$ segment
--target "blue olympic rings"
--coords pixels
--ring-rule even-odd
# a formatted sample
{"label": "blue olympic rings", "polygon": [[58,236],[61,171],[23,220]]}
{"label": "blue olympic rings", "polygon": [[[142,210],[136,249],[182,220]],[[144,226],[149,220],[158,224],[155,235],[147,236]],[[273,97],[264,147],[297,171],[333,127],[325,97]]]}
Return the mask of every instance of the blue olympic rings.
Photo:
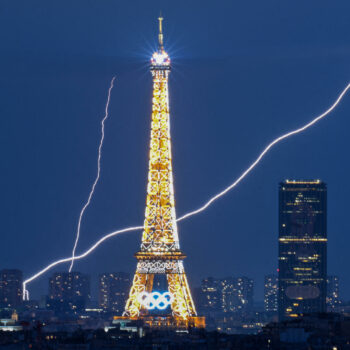
{"label": "blue olympic rings", "polygon": [[148,310],[155,310],[153,309],[163,310],[167,308],[171,304],[173,300],[173,296],[168,292],[160,293],[155,291],[151,293],[145,291],[141,293],[140,292],[138,299],[142,306],[143,306]]}

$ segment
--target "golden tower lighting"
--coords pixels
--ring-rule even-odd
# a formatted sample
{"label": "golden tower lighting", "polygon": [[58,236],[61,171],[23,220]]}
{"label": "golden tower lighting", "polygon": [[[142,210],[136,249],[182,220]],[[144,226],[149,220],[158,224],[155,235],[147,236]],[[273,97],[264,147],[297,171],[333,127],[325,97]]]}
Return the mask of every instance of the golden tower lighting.
{"label": "golden tower lighting", "polygon": [[[132,285],[126,305],[124,315],[129,318],[142,318],[152,326],[194,326],[203,327],[205,321],[203,317],[198,317],[191,295],[184,269],[183,260],[185,256],[180,249],[176,220],[173,183],[171,144],[169,118],[168,79],[170,68],[170,59],[163,46],[162,19],[160,16],[159,21],[158,49],[151,58],[151,71],[153,78],[153,91],[150,150],[147,193],[144,228],[140,250],[135,255],[138,261]],[[162,274],[167,285],[163,292],[156,290],[155,282]]]}

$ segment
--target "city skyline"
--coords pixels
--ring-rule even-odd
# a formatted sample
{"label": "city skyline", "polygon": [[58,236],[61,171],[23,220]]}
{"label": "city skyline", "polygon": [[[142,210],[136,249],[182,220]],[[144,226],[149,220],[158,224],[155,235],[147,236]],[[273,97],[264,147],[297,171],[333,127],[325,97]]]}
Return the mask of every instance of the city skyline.
{"label": "city skyline", "polygon": [[[123,297],[126,301],[130,288],[132,284],[131,273],[123,271],[107,271],[96,274],[83,273],[75,270],[71,272],[58,270],[52,273],[48,273],[44,278],[45,287],[41,291],[40,298],[31,298],[31,301],[37,301],[44,296],[50,296],[50,281],[57,276],[73,274],[81,274],[88,277],[91,290],[90,298],[92,302],[102,304],[109,303],[108,299],[110,294],[118,288],[119,283],[127,289],[127,293]],[[264,277],[264,281],[263,286],[259,286],[256,281],[248,276],[241,275],[213,276],[204,275],[200,277],[200,283],[191,285],[191,290],[200,288],[204,281],[211,278],[219,283],[231,282],[241,278],[247,278],[252,281],[254,285],[252,297],[255,303],[260,304],[264,303],[265,307],[267,303],[274,306],[269,306],[266,311],[272,311],[273,308],[277,309],[277,295],[275,295],[276,300],[274,300],[272,293],[275,293],[274,289],[278,287],[278,282],[277,273],[272,272]],[[342,290],[343,285],[338,276],[332,275],[328,275],[327,292],[327,304],[330,308],[330,310],[342,302],[349,302]],[[0,270],[0,302],[2,299],[2,273],[13,272],[20,274],[20,279],[18,279],[18,297],[20,300],[19,305],[23,302],[21,285],[23,281],[23,271],[14,268]],[[121,308],[118,302],[118,310],[123,309],[125,305]],[[270,302],[265,299],[270,297]],[[259,290],[258,294],[255,289]],[[103,308],[107,308],[105,305]]]}
{"label": "city skyline", "polygon": [[[242,213],[242,221],[239,225],[240,229],[240,234],[234,228],[237,226],[231,226],[231,228],[224,232],[223,228],[226,226],[229,228],[230,226],[228,219],[230,219],[230,214],[232,210],[231,206],[232,205],[228,206],[224,203],[228,203],[249,202],[249,200],[251,204],[256,200],[254,205],[256,205],[255,209],[264,202],[260,201],[262,200],[251,196],[253,194],[247,193],[247,189],[255,180],[255,183],[252,188],[253,189],[260,191],[261,197],[268,198],[268,194],[271,198],[273,191],[261,190],[260,186],[264,186],[265,181],[264,183],[261,179],[261,174],[266,171],[269,175],[269,171],[265,170],[272,164],[270,159],[274,158],[276,157],[276,153],[280,154],[280,157],[284,158],[289,151],[286,152],[286,145],[281,146],[282,149],[273,153],[266,162],[260,169],[258,169],[256,173],[251,175],[246,181],[246,185],[242,184],[243,188],[242,188],[235,193],[235,195],[230,196],[230,199],[223,199],[223,202],[218,204],[217,208],[213,208],[206,214],[199,217],[191,223],[186,223],[182,224],[184,228],[181,229],[181,232],[198,232],[202,230],[207,233],[207,238],[210,239],[210,231],[216,228],[215,224],[217,221],[216,217],[218,214],[223,225],[220,231],[222,232],[222,241],[220,245],[216,242],[212,242],[213,248],[216,253],[215,254],[221,258],[219,259],[215,259],[211,265],[206,265],[206,270],[207,270],[213,274],[213,272],[221,270],[221,266],[224,266],[224,269],[228,270],[228,266],[231,266],[231,270],[233,270],[235,276],[236,275],[240,272],[239,274],[244,274],[248,275],[255,274],[254,267],[259,266],[259,261],[259,259],[251,262],[251,265],[248,263],[244,256],[240,255],[239,251],[237,250],[236,246],[240,246],[245,248],[241,250],[247,250],[247,243],[243,238],[238,239],[238,234],[254,237],[259,241],[260,238],[254,234],[255,231],[258,232],[259,225],[254,226],[254,225],[250,226],[245,223],[247,218],[246,215],[248,214],[243,214],[243,210],[244,211],[249,214],[248,207],[244,203],[240,209],[235,206],[238,204],[232,204],[235,210],[235,219],[237,222],[241,220],[237,219],[240,215],[240,210],[242,210],[241,215]],[[73,237],[72,233],[75,231],[71,229],[69,230],[65,229],[62,231],[68,231],[72,234],[63,235],[61,241],[54,241],[57,239],[56,236],[58,232],[54,230],[51,228],[47,231],[51,234],[48,235],[52,238],[52,244],[48,244],[48,237],[44,237],[44,231],[42,231],[42,227],[37,226],[38,230],[41,234],[33,241],[38,245],[42,244],[39,255],[42,260],[38,259],[38,253],[34,252],[35,248],[35,244],[30,248],[33,252],[30,259],[26,256],[26,252],[22,250],[22,253],[17,256],[16,260],[12,260],[13,256],[12,255],[6,258],[7,260],[0,266],[5,267],[17,267],[23,270],[25,270],[21,264],[23,264],[18,257],[22,257],[27,262],[33,263],[33,270],[42,264],[42,261],[49,261],[54,256],[60,256],[59,254],[55,255],[55,251],[58,247],[65,248],[62,250],[69,249],[69,244],[65,244],[68,243],[69,239]],[[96,252],[93,258],[92,257],[90,262],[79,263],[78,269],[82,269],[81,268],[89,270],[90,269],[95,269],[92,267],[93,261],[97,260],[102,261],[102,256],[106,262],[106,266],[113,266],[115,263],[117,267],[118,265],[118,270],[125,269],[126,271],[126,267],[130,265],[131,258],[126,257],[127,253],[126,252],[132,252],[134,246],[133,241],[137,241],[137,234],[134,235],[130,234],[130,238],[126,238],[118,237],[112,245],[117,248],[118,254],[122,256],[122,260],[112,261],[113,255],[111,254],[104,253],[104,250],[108,252],[109,249],[104,247],[100,249],[103,251],[103,252]],[[84,224],[85,230],[91,230],[91,233],[96,234],[96,235],[106,231],[108,229],[102,228],[103,224],[100,224],[104,221],[103,218],[104,214],[102,212],[110,213],[115,212],[115,205],[108,205],[115,202],[107,195],[106,197],[106,192],[104,192],[104,195],[100,193],[99,195],[97,192],[97,196],[94,200],[94,206],[92,210],[96,211],[96,204],[99,209],[100,217],[94,221],[91,217],[92,212],[89,212],[87,220]],[[187,233],[182,233],[181,239],[183,239],[185,243],[185,249],[187,247],[186,252],[190,250],[191,252],[190,256],[193,255],[193,260],[191,260],[191,271],[189,271],[190,280],[195,277],[190,276],[199,276],[198,271],[199,273],[201,266],[199,265],[203,264],[203,253],[207,251],[207,247],[203,243],[199,243],[199,247],[195,249],[191,248],[196,246],[196,241],[198,241],[198,233],[194,233],[197,239],[192,239],[188,237]],[[219,174],[215,180],[210,184],[214,188],[211,189],[207,188],[204,190],[202,186],[199,192],[199,189],[196,190],[200,196],[192,196],[196,198],[192,202],[194,203],[198,201],[200,197],[205,199],[209,193],[215,192],[214,187],[218,187],[220,187],[223,183],[225,186],[227,182],[231,177],[232,171],[227,171],[226,169],[225,174],[225,180],[223,174]],[[141,193],[144,193],[144,183],[140,180],[143,176],[137,176],[133,175],[138,188],[132,196],[135,196],[132,198],[136,198],[136,191],[139,197],[136,201],[138,208],[138,212],[137,216],[140,217],[140,215],[142,204],[142,197]],[[253,212],[256,219],[255,221],[260,222],[260,225],[264,227],[263,230],[267,230],[268,227],[272,227],[274,220],[270,219],[273,218],[273,214],[268,214],[267,210],[265,208],[264,214],[265,218],[261,219],[260,215],[256,209]],[[330,184],[330,188],[332,188],[332,183],[334,187],[336,181],[330,182],[327,177],[327,172],[323,171],[318,171],[309,169],[304,171],[307,175],[313,173],[313,176],[300,176],[300,174],[303,172],[299,170],[299,176],[297,176],[293,176],[298,178],[302,177],[315,177],[315,176],[323,178],[326,182]],[[304,113],[303,116],[299,121],[301,122],[307,119],[307,115],[313,115],[317,113],[311,109],[318,109],[316,108],[322,109],[321,103],[316,103],[321,101],[319,98],[315,100],[313,108],[308,108],[308,113]],[[257,137],[253,142],[251,147],[257,147],[259,150],[262,145],[269,140],[271,135],[261,135],[261,138]],[[264,275],[272,272],[271,266],[276,266],[276,262],[273,262],[273,259],[269,260],[265,271],[258,271],[257,275]],[[180,152],[182,147],[180,143],[175,142],[175,159],[181,159],[181,154],[185,154],[186,158],[186,152]],[[186,198],[187,195],[183,192],[186,188],[188,191],[188,185],[184,186],[186,187],[181,186],[181,176],[180,178],[180,185],[176,184],[176,192],[180,191],[180,198]],[[53,188],[60,185],[57,177],[55,182],[50,178],[49,183],[47,183],[48,179],[45,180],[47,185],[51,184],[51,191],[57,195],[56,190]],[[91,161],[90,154],[94,154],[94,149],[91,144],[88,149],[90,150],[88,154],[85,154],[85,148],[82,148],[80,153],[76,151],[76,155],[80,154],[84,154],[88,158],[89,162]],[[118,95],[121,91],[120,89],[125,86],[125,81],[122,76],[121,82],[117,82],[118,86],[119,86],[116,93],[115,98],[120,102],[120,98]],[[20,227],[19,217],[13,217],[14,223],[12,226],[8,225],[9,232],[13,232],[12,229]],[[228,233],[234,232],[235,238],[239,240],[235,242],[233,239],[230,244],[223,244],[229,237]],[[88,132],[91,136],[91,137],[95,137],[97,128],[94,124],[90,123],[90,128]],[[324,90],[324,94],[323,101],[331,101],[331,95],[330,97],[331,91],[329,90]],[[110,176],[111,167],[103,164],[103,170],[104,176]],[[72,223],[75,222],[76,215],[72,214],[76,213],[79,206],[77,202],[76,210],[71,211],[70,216],[65,217],[69,217]],[[303,140],[304,135],[297,140],[289,141],[288,143],[290,148],[289,150],[293,148],[295,144]],[[187,167],[179,166],[175,166],[175,174],[182,172],[182,177],[186,172],[183,171]],[[176,117],[174,121],[175,127],[175,133],[178,135],[174,139],[178,139],[180,134],[182,133],[178,131],[183,129],[178,127]],[[140,96],[145,93],[149,84],[144,82],[141,87],[139,91]],[[119,114],[116,102],[114,102],[113,116],[120,122],[120,120],[118,120]],[[338,274],[342,275],[341,269],[337,270],[336,267],[337,262],[331,260],[335,267],[331,271],[331,273]],[[266,237],[269,241],[269,242],[273,243],[273,238],[277,230],[270,230],[274,232],[272,232]],[[280,130],[284,130],[283,127],[285,125],[275,125],[274,133],[280,134]],[[317,143],[318,145],[325,140],[319,136],[313,138],[313,143]],[[247,160],[243,158],[250,159],[254,156],[256,152],[251,152],[249,156],[245,156],[241,158],[242,164]],[[114,222],[115,218],[112,219],[113,215],[111,214],[110,220],[107,220],[107,227],[116,227],[114,223],[112,226],[112,221]],[[108,181],[100,185],[104,187],[104,189],[111,188],[109,185],[116,181],[112,181],[113,176],[111,176],[111,180],[108,186]],[[83,238],[83,245],[88,243],[92,238],[91,234],[90,234]],[[346,108],[346,102],[340,110],[340,112],[336,111],[337,115],[332,115],[332,120],[338,118],[338,114]],[[224,155],[220,155],[218,165],[226,159],[227,159],[228,154]],[[147,103],[142,106],[143,111],[142,114],[143,116],[147,115]],[[79,198],[83,197],[84,193],[87,191],[82,189],[81,190],[79,195],[75,194],[75,198]],[[110,132],[109,136],[110,138],[109,142],[111,142],[112,130],[118,135],[118,127],[109,131]],[[338,213],[337,208],[334,203],[332,204],[333,208],[332,215],[333,216]],[[140,134],[148,134],[145,131],[147,127],[144,127],[145,123],[143,123],[141,129]],[[57,222],[57,218],[53,217],[53,211],[50,217],[51,223]],[[137,158],[141,158],[139,153],[138,157],[132,157],[130,154],[130,159],[136,159],[131,162],[133,163],[137,163]],[[235,254],[232,254],[232,261],[231,258],[230,250],[229,245],[234,249]],[[195,221],[196,223],[201,222],[200,227],[195,230],[193,229],[196,225]],[[320,125],[316,129],[322,128],[320,129],[324,131],[327,126]],[[186,206],[187,207],[191,208],[192,203],[191,205],[191,201],[188,197],[188,202]],[[181,86],[178,82],[174,83],[174,93],[176,90],[176,84],[178,84],[177,89]],[[234,164],[236,159],[240,159],[241,155],[235,155],[233,162]],[[113,154],[114,149],[116,148],[111,146],[110,151],[106,151],[108,155],[111,150]],[[251,251],[251,256],[256,255],[256,250],[255,252],[253,247],[253,251]],[[35,183],[35,188],[40,188],[40,183]],[[34,291],[34,295],[38,293],[39,287],[33,287],[38,291]],[[148,136],[146,135],[140,137],[143,141]],[[212,170],[208,170],[208,174],[212,174],[211,176],[213,180]],[[339,224],[339,228],[343,226],[345,225],[345,222]],[[267,221],[268,220],[272,221],[268,225],[264,225]],[[99,114],[98,109],[96,107],[94,113]],[[125,220],[125,225],[129,224],[130,220]],[[119,207],[118,211],[123,213],[123,209]],[[77,168],[76,171],[76,176],[80,176]],[[197,143],[197,145],[201,145],[201,147],[206,147],[201,143]],[[201,166],[206,166],[207,162],[203,162]],[[260,259],[266,259],[266,257],[260,255]],[[102,102],[102,93],[104,93],[101,88],[101,104]],[[136,218],[135,214],[130,213],[130,217],[132,216]],[[296,159],[290,163],[297,164]],[[122,249],[125,253],[124,256],[119,249]],[[272,203],[271,199],[267,199],[268,203]],[[58,213],[63,210],[61,206],[61,210],[54,211]],[[243,260],[243,264],[239,263],[239,259]],[[311,150],[309,154],[316,154],[315,151],[311,152]],[[11,234],[9,238],[9,242],[11,245]],[[225,254],[219,254],[221,249]],[[143,171],[139,171],[139,174],[146,173]],[[317,134],[317,130],[310,132]],[[92,173],[92,169],[91,171],[86,171],[87,175],[88,173]],[[69,181],[68,178],[68,171],[67,176],[65,181]],[[215,158],[215,154],[212,155],[211,159]],[[173,103],[175,109],[179,107],[175,107],[177,104]],[[235,168],[235,172],[239,171],[241,170]],[[331,121],[327,121],[326,124],[332,123]],[[175,92],[175,100],[180,97],[176,97],[176,93]],[[237,257],[237,261],[234,257],[236,253]],[[229,275],[225,272],[223,272],[223,275]],[[346,275],[342,280],[346,281]],[[172,90],[172,83],[170,83],[170,87]],[[324,106],[330,104],[328,103],[324,103]],[[133,120],[139,120],[142,118],[137,118]],[[281,158],[280,160],[276,163],[281,163]],[[272,256],[272,254],[268,254],[268,250],[266,254]],[[86,167],[90,169],[92,167],[88,166]],[[332,177],[330,172],[329,174],[330,178]],[[177,175],[176,175],[175,181],[177,181]],[[88,179],[86,179],[86,184],[88,183]],[[127,206],[125,211],[129,210]],[[26,262],[26,268],[29,267]],[[198,69],[197,65],[195,68],[193,69]],[[47,160],[50,164],[51,160]],[[122,183],[122,180],[117,182]],[[50,248],[54,249],[51,252]],[[348,281],[345,285],[348,286]],[[143,118],[144,119],[147,121],[147,118]],[[307,142],[305,139],[302,143],[303,142]],[[141,149],[142,147],[136,146]],[[126,217],[125,212],[123,215]],[[6,252],[4,252],[5,256],[6,257]],[[112,145],[109,143],[109,147]],[[122,158],[125,163],[125,159]],[[284,177],[290,177],[289,175]],[[106,201],[106,198],[110,198]],[[197,205],[193,205],[194,208]],[[94,222],[91,224],[91,220]],[[258,270],[262,268],[258,267]],[[273,161],[276,162],[275,158]],[[336,202],[339,203],[338,199]],[[51,123],[53,121],[50,119]],[[285,122],[288,120],[286,118]],[[234,142],[232,146],[236,143]],[[120,168],[113,169],[116,170]],[[297,172],[294,170],[295,174]],[[137,171],[133,173],[138,173]],[[22,204],[17,204],[20,206]],[[41,285],[39,283],[37,286]],[[96,88],[96,85],[93,87]],[[304,137],[307,139],[307,136]],[[177,143],[178,149],[176,146]],[[53,197],[56,199],[56,196]],[[269,250],[272,252],[272,249]],[[269,271],[266,269],[269,268]],[[332,90],[336,90],[335,88]],[[191,149],[190,147],[187,149]],[[121,162],[120,164],[122,164],[122,160]],[[139,189],[143,187],[143,189]],[[335,231],[333,228],[333,232]],[[18,230],[18,232],[20,231],[22,230]],[[19,233],[15,233],[15,235]],[[19,246],[19,250],[21,249]],[[16,251],[18,252],[18,248]],[[110,256],[109,258],[106,256]],[[195,145],[192,146],[196,147]],[[289,127],[286,128],[289,129]],[[317,157],[317,155],[314,156]],[[103,197],[100,196],[103,195]],[[117,214],[120,215],[120,213]],[[60,242],[60,244],[57,243]],[[347,287],[346,286],[345,291]],[[114,188],[116,187],[111,187]],[[40,194],[39,197],[40,199]],[[18,214],[21,215],[23,214]],[[254,232],[252,233],[249,232]],[[180,163],[182,163],[178,161]],[[306,168],[307,169],[307,165]],[[51,239],[50,242],[51,243]]]}

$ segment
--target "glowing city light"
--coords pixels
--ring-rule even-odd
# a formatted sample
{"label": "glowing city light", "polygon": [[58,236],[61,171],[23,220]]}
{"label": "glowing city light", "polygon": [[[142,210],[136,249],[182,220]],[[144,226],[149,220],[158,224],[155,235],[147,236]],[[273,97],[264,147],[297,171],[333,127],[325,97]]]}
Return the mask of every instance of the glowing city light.
{"label": "glowing city light", "polygon": [[113,88],[115,79],[116,77],[114,76],[111,81],[110,86],[108,90],[108,94],[105,109],[105,114],[101,122],[101,137],[98,149],[97,170],[97,174],[90,191],[88,198],[81,211],[79,217],[75,241],[72,253],[72,258],[69,270],[70,273],[72,269],[74,264],[74,259],[75,253],[79,240],[80,236],[81,222],[85,211],[89,205],[97,184],[99,180],[101,171],[101,160],[102,148],[104,140],[105,134],[105,122],[109,115],[108,111],[110,102],[111,92]]}
{"label": "glowing city light", "polygon": [[156,291],[149,293],[145,291],[141,293],[140,293],[138,297],[138,299],[142,306],[143,306],[148,310],[152,310],[156,309],[160,310],[164,310],[169,306],[170,306],[173,301],[173,296],[168,292],[161,293]]}
{"label": "glowing city light", "polygon": [[[245,177],[252,171],[270,149],[279,142],[291,136],[299,133],[307,129],[325,117],[335,109],[350,88],[350,82],[340,94],[336,100],[325,112],[318,116],[308,123],[297,129],[278,137],[267,146],[250,166],[230,185],[225,189],[211,198],[201,207],[184,215],[176,220],[181,221],[191,216],[193,216],[205,210],[214,202],[232,189]],[[144,229],[143,225],[136,227],[131,227],[121,230],[113,232],[104,236],[85,252],[79,256],[62,259],[56,261],[47,266],[31,277],[26,280],[23,284],[23,297],[27,294],[26,285],[52,268],[57,265],[86,257],[104,241],[120,233]]]}

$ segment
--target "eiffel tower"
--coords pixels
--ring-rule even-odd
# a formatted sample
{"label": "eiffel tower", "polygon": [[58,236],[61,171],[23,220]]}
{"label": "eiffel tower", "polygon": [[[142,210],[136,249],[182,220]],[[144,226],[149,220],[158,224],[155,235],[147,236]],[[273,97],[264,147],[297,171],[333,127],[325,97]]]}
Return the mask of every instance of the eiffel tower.
{"label": "eiffel tower", "polygon": [[198,317],[191,295],[183,265],[183,260],[185,256],[180,249],[176,220],[172,167],[171,143],[169,117],[168,78],[171,69],[169,55],[164,51],[162,25],[163,18],[159,17],[158,49],[151,58],[151,71],[153,78],[153,93],[150,150],[147,193],[144,228],[140,250],[134,255],[138,261],[132,285],[123,315],[132,319],[142,319],[151,326],[205,327],[205,317]]}

